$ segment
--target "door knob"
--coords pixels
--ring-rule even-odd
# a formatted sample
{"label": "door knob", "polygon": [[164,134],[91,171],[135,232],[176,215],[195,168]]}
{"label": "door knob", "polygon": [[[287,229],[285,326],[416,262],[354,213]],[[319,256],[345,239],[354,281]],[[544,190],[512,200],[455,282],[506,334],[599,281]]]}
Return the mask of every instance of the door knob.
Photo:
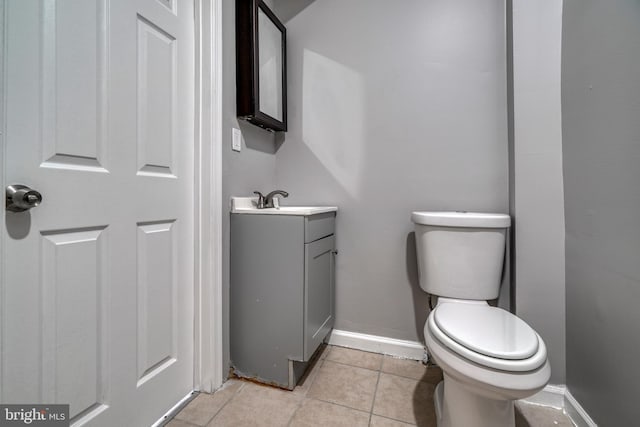
{"label": "door knob", "polygon": [[23,212],[39,205],[42,201],[42,195],[37,191],[32,189],[24,185],[17,184],[13,185],[6,186],[6,210],[14,212]]}

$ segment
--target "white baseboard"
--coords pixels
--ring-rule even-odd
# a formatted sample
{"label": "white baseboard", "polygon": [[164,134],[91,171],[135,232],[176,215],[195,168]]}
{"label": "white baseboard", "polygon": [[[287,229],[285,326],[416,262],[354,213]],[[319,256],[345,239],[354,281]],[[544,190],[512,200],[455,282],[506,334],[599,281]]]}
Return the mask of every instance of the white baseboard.
{"label": "white baseboard", "polygon": [[550,407],[558,409],[564,409],[565,405],[565,401],[566,387],[563,385],[547,385],[543,390],[529,397],[521,400],[528,403]]}
{"label": "white baseboard", "polygon": [[544,389],[532,396],[523,400],[523,402],[561,409],[565,412],[577,427],[597,427],[597,424],[592,420],[588,414],[575,398],[570,393],[566,386],[562,385],[547,385]]}
{"label": "white baseboard", "polygon": [[597,427],[597,425],[584,409],[568,390],[566,390],[565,395],[565,407],[564,409],[567,414],[578,427]]}
{"label": "white baseboard", "polygon": [[425,348],[423,344],[419,342],[402,340],[384,337],[333,329],[329,339],[328,344],[365,351],[379,353],[414,360],[423,360],[425,353]]}

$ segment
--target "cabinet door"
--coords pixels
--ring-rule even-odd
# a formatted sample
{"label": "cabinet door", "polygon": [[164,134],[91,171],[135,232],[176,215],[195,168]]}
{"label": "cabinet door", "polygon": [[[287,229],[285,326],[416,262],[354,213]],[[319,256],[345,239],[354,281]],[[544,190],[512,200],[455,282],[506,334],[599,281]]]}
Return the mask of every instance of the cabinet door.
{"label": "cabinet door", "polygon": [[307,361],[316,350],[333,326],[334,318],[333,312],[334,286],[334,253],[335,239],[332,235],[305,245],[305,313],[304,336],[304,360]]}

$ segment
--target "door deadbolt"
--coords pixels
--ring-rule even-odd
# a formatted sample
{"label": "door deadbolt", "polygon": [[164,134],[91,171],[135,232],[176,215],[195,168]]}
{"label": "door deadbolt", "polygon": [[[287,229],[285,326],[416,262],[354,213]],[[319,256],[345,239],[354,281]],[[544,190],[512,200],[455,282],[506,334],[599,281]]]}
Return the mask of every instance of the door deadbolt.
{"label": "door deadbolt", "polygon": [[13,185],[6,186],[6,210],[14,212],[23,212],[39,205],[42,201],[42,195],[37,191],[32,189],[24,185],[17,184]]}

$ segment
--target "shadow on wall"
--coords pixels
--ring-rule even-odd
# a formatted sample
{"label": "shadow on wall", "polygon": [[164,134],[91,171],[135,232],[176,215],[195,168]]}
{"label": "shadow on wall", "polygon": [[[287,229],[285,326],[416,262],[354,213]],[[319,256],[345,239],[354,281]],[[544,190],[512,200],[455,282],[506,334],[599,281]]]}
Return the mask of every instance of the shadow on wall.
{"label": "shadow on wall", "polygon": [[406,267],[407,279],[411,287],[414,307],[414,312],[416,331],[417,336],[424,342],[424,334],[423,330],[429,313],[429,298],[427,293],[422,290],[419,283],[416,248],[416,243],[415,232],[409,232],[406,238]]}
{"label": "shadow on wall", "polygon": [[[242,137],[247,148],[268,154],[275,154],[278,147],[275,142],[277,133],[271,132],[249,123],[243,120],[238,120],[238,125],[242,133]],[[265,143],[265,140],[269,141],[271,143]]]}
{"label": "shadow on wall", "polygon": [[316,0],[274,0],[274,9],[277,13],[279,19],[284,23],[285,23],[297,15],[314,2]]}
{"label": "shadow on wall", "polygon": [[285,132],[278,132],[274,134],[275,146],[275,152],[277,152],[286,140],[286,136]]}

